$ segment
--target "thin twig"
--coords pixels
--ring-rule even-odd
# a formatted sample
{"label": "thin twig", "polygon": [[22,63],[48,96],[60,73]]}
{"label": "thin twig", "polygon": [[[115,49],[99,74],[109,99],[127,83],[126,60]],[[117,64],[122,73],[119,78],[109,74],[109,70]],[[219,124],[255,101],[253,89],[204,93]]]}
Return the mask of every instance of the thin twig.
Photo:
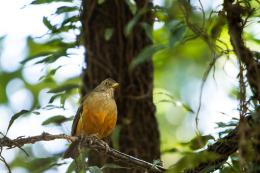
{"label": "thin twig", "polygon": [[[150,163],[132,156],[126,154],[118,151],[112,148],[107,148],[107,147],[102,140],[91,137],[86,136],[83,140],[84,142],[82,145],[106,154],[110,157],[121,161],[124,163],[127,163],[143,169],[152,171],[153,172],[164,172],[166,169],[158,165]],[[19,137],[13,140],[6,137],[0,138],[0,148],[4,147],[13,148],[17,147],[21,147],[26,144],[32,144],[41,141],[49,141],[57,139],[65,139],[71,142],[75,142],[76,140],[80,140],[80,138],[75,136],[71,136],[63,134],[54,135],[47,133],[43,133],[40,135],[28,137]]]}
{"label": "thin twig", "polygon": [[202,14],[203,19],[202,23],[203,21],[202,26],[203,29],[205,26],[205,20],[206,16],[205,15],[205,11],[202,3],[201,0],[198,0],[199,2]]}
{"label": "thin twig", "polygon": [[2,155],[2,147],[0,147],[0,161],[2,161],[6,167],[8,171],[8,173],[11,173],[11,168],[10,167],[3,156]]}

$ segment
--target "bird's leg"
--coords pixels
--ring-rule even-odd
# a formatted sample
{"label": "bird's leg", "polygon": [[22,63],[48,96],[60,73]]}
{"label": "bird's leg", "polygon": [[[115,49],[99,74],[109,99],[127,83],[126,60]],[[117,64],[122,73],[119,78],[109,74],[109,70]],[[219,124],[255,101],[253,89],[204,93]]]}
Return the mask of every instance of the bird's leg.
{"label": "bird's leg", "polygon": [[78,141],[79,139],[79,147],[86,145],[85,136],[84,134],[81,134],[77,137],[79,137]]}
{"label": "bird's leg", "polygon": [[101,142],[105,149],[105,153],[109,153],[108,152],[110,148],[110,146],[108,145],[109,144],[104,141],[102,139]]}
{"label": "bird's leg", "polygon": [[105,153],[109,153],[108,152],[110,149],[110,147],[106,139],[102,140],[100,140],[100,144],[104,147],[105,151]]}
{"label": "bird's leg", "polygon": [[[86,136],[82,134],[79,137],[79,146],[83,146],[97,144],[97,143],[101,144],[104,148],[106,154],[109,151],[110,147],[107,142],[104,141],[99,138],[98,134],[93,134]],[[90,137],[88,138],[85,137]]]}
{"label": "bird's leg", "polygon": [[107,142],[106,142],[99,138],[98,134],[92,134],[88,136],[91,137],[93,141],[91,142],[94,143],[100,143],[105,149],[105,153],[107,153],[108,152],[110,148]]}

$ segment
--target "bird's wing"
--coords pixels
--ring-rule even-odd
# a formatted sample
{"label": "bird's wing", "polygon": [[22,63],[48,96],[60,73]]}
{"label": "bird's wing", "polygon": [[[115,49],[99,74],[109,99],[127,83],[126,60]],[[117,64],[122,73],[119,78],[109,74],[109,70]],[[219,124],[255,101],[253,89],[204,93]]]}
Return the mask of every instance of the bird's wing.
{"label": "bird's wing", "polygon": [[[76,158],[79,154],[78,146],[79,142],[80,141],[74,141],[64,153],[63,156],[63,158],[67,158],[71,157],[72,158]],[[71,135],[73,136],[75,135],[78,123],[78,122],[80,119],[80,118],[82,111],[82,107],[83,109],[82,103],[78,109],[73,121]]]}
{"label": "bird's wing", "polygon": [[81,114],[83,110],[83,105],[81,104],[77,111],[77,112],[73,121],[71,134],[72,136],[75,135],[77,127]]}

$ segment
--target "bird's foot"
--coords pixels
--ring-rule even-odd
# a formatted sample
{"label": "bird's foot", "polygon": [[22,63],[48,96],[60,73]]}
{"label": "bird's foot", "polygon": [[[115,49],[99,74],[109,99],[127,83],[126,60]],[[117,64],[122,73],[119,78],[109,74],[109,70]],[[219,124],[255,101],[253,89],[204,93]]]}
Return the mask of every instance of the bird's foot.
{"label": "bird's foot", "polygon": [[87,135],[89,136],[82,134],[78,136],[79,145],[82,146],[89,146],[94,144],[98,141],[96,140],[99,140],[98,136],[94,134],[95,135]]}
{"label": "bird's foot", "polygon": [[107,142],[104,141],[100,139],[99,135],[97,134],[92,134],[88,136],[91,137],[93,143],[91,144],[95,143],[93,144],[98,144],[102,146],[102,148],[104,148],[106,154],[108,152],[110,148]]}
{"label": "bird's foot", "polygon": [[107,142],[104,141],[99,138],[98,134],[92,134],[87,136],[82,134],[82,135],[79,136],[79,144],[80,146],[84,146],[88,145],[86,146],[97,145],[101,145],[102,147],[105,151],[105,153],[109,153],[108,152],[110,149],[110,147]]}
{"label": "bird's foot", "polygon": [[88,136],[92,139],[91,142],[93,142],[89,145],[94,144],[99,144],[103,147],[101,148],[104,148],[106,154],[108,152],[110,148],[107,142],[104,141],[100,139],[101,138],[97,135],[99,134],[92,134]]}
{"label": "bird's foot", "polygon": [[89,143],[88,142],[86,139],[86,136],[82,134],[78,136],[79,146],[84,146]]}
{"label": "bird's foot", "polygon": [[105,153],[108,153],[110,149],[110,145],[109,147],[108,143],[104,142],[106,141],[101,140],[103,143],[103,145],[105,149]]}
{"label": "bird's foot", "polygon": [[99,145],[103,148],[101,149],[105,151],[105,153],[109,153],[108,152],[110,149],[110,145],[109,147],[108,143],[103,140],[100,140],[98,141]]}

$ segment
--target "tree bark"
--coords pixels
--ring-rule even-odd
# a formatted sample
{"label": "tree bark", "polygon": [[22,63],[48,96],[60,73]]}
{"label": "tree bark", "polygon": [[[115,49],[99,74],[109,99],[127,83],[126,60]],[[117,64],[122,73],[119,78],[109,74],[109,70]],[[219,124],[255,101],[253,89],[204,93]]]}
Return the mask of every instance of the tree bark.
{"label": "tree bark", "polygon": [[[245,26],[245,21],[243,18],[244,15],[250,16],[254,10],[245,5],[245,7],[240,4],[240,2],[236,2],[232,0],[224,0],[223,6],[224,11],[226,12],[226,16],[230,38],[231,43],[237,56],[239,60],[245,67],[246,71],[246,75],[249,86],[251,87],[252,95],[251,99],[254,104],[255,109],[253,113],[251,112],[248,114],[252,114],[252,122],[250,128],[248,124],[244,123],[246,125],[240,127],[239,145],[240,159],[241,165],[240,163],[241,168],[244,172],[257,173],[259,172],[260,158],[260,132],[259,128],[260,122],[260,105],[259,107],[260,99],[260,63],[254,55],[252,51],[247,47],[243,38],[243,30]],[[252,152],[248,152],[251,146],[253,146]],[[242,105],[245,107],[247,105]],[[241,118],[240,123],[241,125]]]}
{"label": "tree bark", "polygon": [[[139,18],[132,31],[127,37],[124,33],[125,28],[128,23],[134,17],[125,1],[121,0],[107,0],[100,4],[95,0],[83,0],[82,9],[82,18],[81,18],[83,30],[84,44],[86,51],[85,57],[86,67],[83,74],[83,95],[96,86],[98,83],[106,78],[111,77],[120,83],[120,88],[116,94],[116,98],[118,109],[118,120],[117,124],[120,128],[119,139],[119,147],[120,151],[150,162],[156,159],[160,159],[160,143],[158,127],[155,115],[155,107],[153,103],[153,67],[152,60],[148,60],[144,63],[137,66],[134,70],[130,71],[129,66],[131,62],[143,48],[151,44],[151,42],[140,23],[144,22],[152,24],[152,16],[149,7],[150,4],[148,0],[136,0],[137,11],[146,8],[146,12]],[[101,165],[108,161],[105,157],[92,152],[89,156],[89,163],[93,165]],[[139,170],[125,170],[118,169],[110,172],[142,172]],[[105,35],[108,30],[113,32],[109,40],[105,39]]]}

